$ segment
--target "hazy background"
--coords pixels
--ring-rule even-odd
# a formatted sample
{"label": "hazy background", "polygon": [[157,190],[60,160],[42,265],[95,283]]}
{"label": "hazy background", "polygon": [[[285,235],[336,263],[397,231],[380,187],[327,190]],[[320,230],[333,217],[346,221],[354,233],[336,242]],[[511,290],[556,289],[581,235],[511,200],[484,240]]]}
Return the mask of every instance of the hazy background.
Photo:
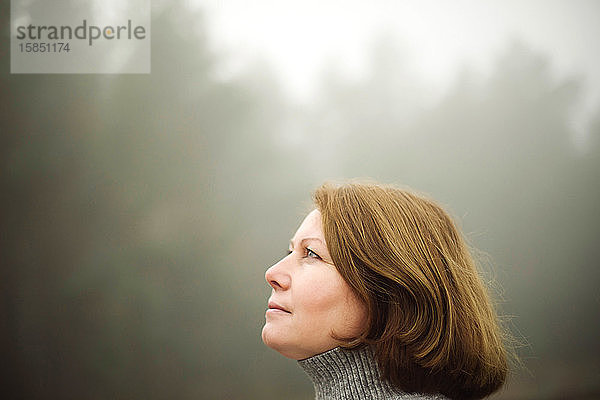
{"label": "hazy background", "polygon": [[516,371],[498,399],[600,399],[600,294],[597,287],[600,282],[600,56],[598,47],[600,4],[593,1],[470,2],[332,1],[154,1],[152,15],[152,73],[148,75],[9,75],[9,0],[0,2],[0,213],[0,233],[3,393],[26,399],[311,399],[312,386],[297,364],[262,346],[260,335],[269,290],[263,272],[281,257],[310,204],[310,193],[322,180],[363,177],[409,185],[438,199],[455,216],[470,241],[485,253],[484,276],[494,285],[502,314],[510,317],[510,329],[528,345],[519,349],[525,367]]}

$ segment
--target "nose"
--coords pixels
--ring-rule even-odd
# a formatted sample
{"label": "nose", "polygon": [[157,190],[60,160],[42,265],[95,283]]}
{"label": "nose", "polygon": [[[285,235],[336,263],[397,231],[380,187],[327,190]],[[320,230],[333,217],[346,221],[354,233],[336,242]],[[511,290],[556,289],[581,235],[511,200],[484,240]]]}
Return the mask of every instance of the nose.
{"label": "nose", "polygon": [[288,260],[287,262],[288,257],[286,256],[277,263],[266,270],[265,277],[267,282],[273,289],[278,290],[286,290],[290,288],[291,282],[291,277],[288,270],[287,266]]}

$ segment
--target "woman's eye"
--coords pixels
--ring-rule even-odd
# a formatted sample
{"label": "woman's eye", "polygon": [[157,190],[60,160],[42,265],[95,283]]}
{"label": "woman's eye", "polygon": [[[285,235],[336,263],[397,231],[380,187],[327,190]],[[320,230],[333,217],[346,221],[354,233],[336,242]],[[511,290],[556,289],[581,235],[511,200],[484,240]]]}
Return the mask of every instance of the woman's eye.
{"label": "woman's eye", "polygon": [[322,258],[319,255],[309,248],[306,248],[306,253],[307,257],[315,258],[320,259]]}
{"label": "woman's eye", "polygon": [[285,252],[285,256],[287,256],[291,254],[292,252],[292,250],[288,250]]}

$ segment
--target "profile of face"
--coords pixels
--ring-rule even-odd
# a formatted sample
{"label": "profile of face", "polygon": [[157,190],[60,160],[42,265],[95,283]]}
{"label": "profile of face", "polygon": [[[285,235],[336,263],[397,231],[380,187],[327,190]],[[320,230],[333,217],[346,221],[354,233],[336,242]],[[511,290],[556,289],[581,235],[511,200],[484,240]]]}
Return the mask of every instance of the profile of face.
{"label": "profile of face", "polygon": [[321,215],[318,210],[313,210],[304,220],[290,242],[290,250],[289,254],[267,270],[265,276],[267,282],[272,288],[265,317],[266,321],[262,331],[262,339],[265,344],[287,357],[298,360],[304,359],[336,347],[341,343],[333,337],[353,337],[360,334],[366,323],[366,313],[364,305],[360,302],[334,266],[328,251],[322,228]]}

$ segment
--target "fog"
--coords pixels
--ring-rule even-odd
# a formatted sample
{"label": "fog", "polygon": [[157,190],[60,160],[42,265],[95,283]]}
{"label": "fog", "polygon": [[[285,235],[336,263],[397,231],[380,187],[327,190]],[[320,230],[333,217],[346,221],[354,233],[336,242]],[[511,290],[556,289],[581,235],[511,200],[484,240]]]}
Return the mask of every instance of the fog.
{"label": "fog", "polygon": [[[471,244],[478,249],[482,275],[489,284],[507,327],[520,343],[517,349],[523,365],[514,367],[507,386],[492,399],[600,399],[599,296],[600,110],[593,68],[599,56],[594,45],[571,41],[582,58],[581,70],[551,52],[552,36],[544,43],[525,33],[499,35],[477,60],[457,55],[440,70],[429,71],[415,60],[416,39],[389,28],[363,32],[364,52],[355,50],[356,71],[348,70],[344,56],[324,58],[317,54],[308,67],[288,68],[280,53],[266,49],[256,57],[236,54],[235,34],[213,27],[228,16],[215,11],[215,3],[156,2],[152,12],[152,73],[147,75],[9,74],[9,18],[1,18],[0,128],[1,294],[5,392],[26,399],[167,399],[312,399],[312,385],[296,363],[263,346],[260,336],[269,289],[263,272],[284,254],[291,236],[311,206],[311,192],[323,181],[363,177],[412,187],[439,200],[455,218]],[[591,11],[575,1],[563,15],[587,15]],[[502,18],[523,19],[516,5]],[[10,16],[8,2],[1,3],[1,15]],[[279,5],[293,15],[292,5]]]}

